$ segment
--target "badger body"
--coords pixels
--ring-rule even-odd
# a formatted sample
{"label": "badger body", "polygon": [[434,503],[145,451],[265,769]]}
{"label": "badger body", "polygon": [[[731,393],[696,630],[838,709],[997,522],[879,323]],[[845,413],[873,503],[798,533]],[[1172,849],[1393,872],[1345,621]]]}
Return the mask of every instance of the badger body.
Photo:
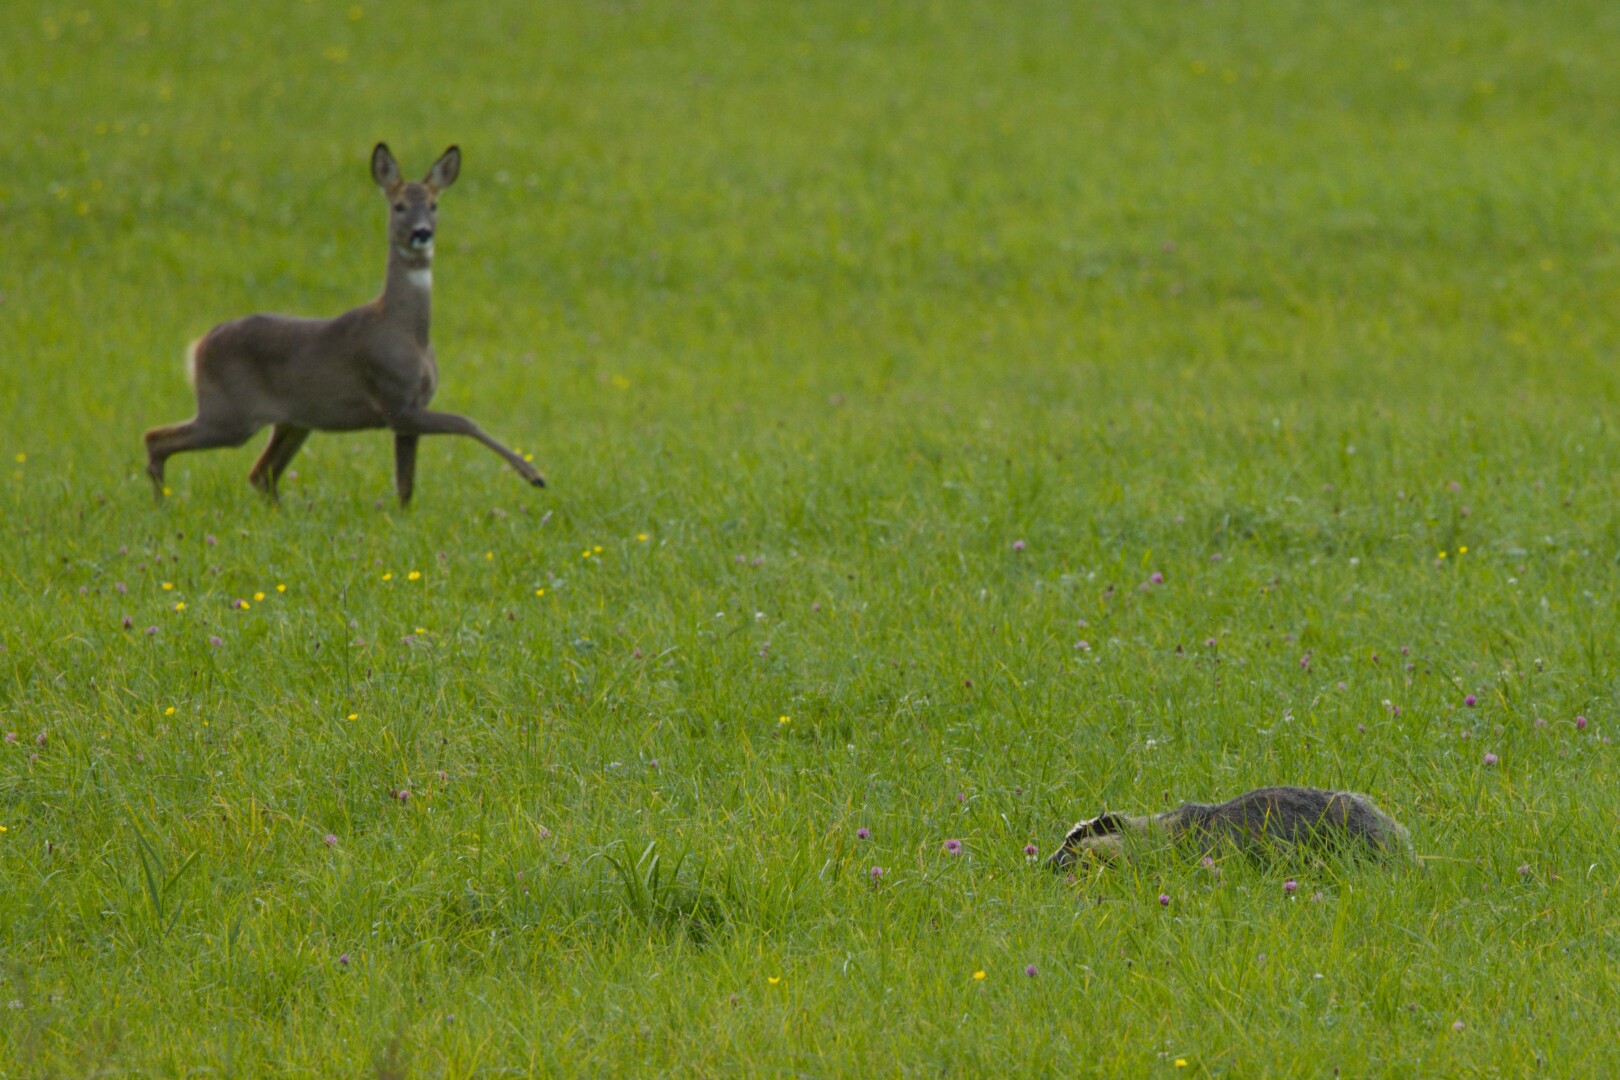
{"label": "badger body", "polygon": [[1205,853],[1226,849],[1262,856],[1303,848],[1357,850],[1383,858],[1407,850],[1407,832],[1364,794],[1302,787],[1279,786],[1257,789],[1220,804],[1186,803],[1165,813],[1137,817],[1110,812],[1075,824],[1047,864],[1060,869],[1087,855],[1109,860],[1123,855],[1130,843],[1159,840],[1199,847]]}

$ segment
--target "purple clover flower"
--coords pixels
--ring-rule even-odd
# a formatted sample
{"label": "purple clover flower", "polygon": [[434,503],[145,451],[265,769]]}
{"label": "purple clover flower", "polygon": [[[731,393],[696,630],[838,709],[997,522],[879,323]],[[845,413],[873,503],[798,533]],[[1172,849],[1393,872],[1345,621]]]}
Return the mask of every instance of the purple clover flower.
{"label": "purple clover flower", "polygon": [[856,830],[856,838],[860,840],[866,840],[870,839],[870,830],[865,827],[861,827]]}
{"label": "purple clover flower", "polygon": [[944,851],[953,856],[962,854],[962,844],[960,840],[952,838],[945,841],[944,845]]}
{"label": "purple clover flower", "polygon": [[1296,880],[1290,879],[1284,883],[1283,888],[1286,895],[1291,896],[1298,890],[1298,884]]}

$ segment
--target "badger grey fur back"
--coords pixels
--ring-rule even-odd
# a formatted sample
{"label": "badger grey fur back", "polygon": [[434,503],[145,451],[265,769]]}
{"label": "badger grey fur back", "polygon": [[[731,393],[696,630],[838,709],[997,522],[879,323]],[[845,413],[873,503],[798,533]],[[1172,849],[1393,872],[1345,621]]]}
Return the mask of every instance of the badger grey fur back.
{"label": "badger grey fur back", "polygon": [[1351,792],[1280,786],[1258,789],[1218,805],[1189,803],[1158,817],[1173,836],[1195,838],[1201,841],[1232,841],[1246,848],[1257,844],[1358,841],[1380,851],[1390,849],[1401,835],[1401,827],[1383,812],[1367,796]]}
{"label": "badger grey fur back", "polygon": [[1047,863],[1061,869],[1086,852],[1106,859],[1122,855],[1128,837],[1162,833],[1170,840],[1192,844],[1208,852],[1225,846],[1259,856],[1297,847],[1360,849],[1382,857],[1406,849],[1407,832],[1364,794],[1299,787],[1280,786],[1257,789],[1220,804],[1187,803],[1167,813],[1138,817],[1109,813],[1076,824]]}

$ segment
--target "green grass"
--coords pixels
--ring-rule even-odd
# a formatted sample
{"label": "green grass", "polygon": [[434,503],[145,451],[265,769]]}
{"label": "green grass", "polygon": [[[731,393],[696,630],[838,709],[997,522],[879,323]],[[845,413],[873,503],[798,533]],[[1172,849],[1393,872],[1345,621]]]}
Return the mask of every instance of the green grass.
{"label": "green grass", "polygon": [[[1618,1071],[1617,724],[1620,221],[1619,9],[1599,3],[681,4],[21,3],[0,38],[0,542],[0,826],[0,1075],[986,1074],[1569,1075]],[[392,504],[389,442],[380,432],[312,438],[276,512],[245,483],[254,447],[176,457],[160,509],[142,477],[141,430],[190,415],[181,349],[213,322],[259,309],[335,315],[381,284],[385,211],[365,168],[379,138],[418,176],[450,141],[464,147],[463,177],[441,206],[434,331],[447,407],[534,455],[553,487],[537,493],[469,440],[427,441],[410,512]],[[1225,796],[1277,781],[1367,790],[1411,829],[1424,870],[1144,861],[1064,881],[1025,863],[1078,816]]]}

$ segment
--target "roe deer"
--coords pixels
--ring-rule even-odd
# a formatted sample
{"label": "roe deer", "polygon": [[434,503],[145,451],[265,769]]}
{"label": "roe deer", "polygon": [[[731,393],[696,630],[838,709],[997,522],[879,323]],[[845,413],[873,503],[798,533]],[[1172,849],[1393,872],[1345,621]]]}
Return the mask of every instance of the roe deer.
{"label": "roe deer", "polygon": [[406,182],[387,146],[379,142],[371,157],[371,176],[386,195],[390,207],[389,250],[384,291],[378,299],[329,320],[258,314],[217,325],[188,348],[188,367],[198,406],[193,420],[146,431],[147,469],[159,501],[163,498],[165,459],[181,451],[242,445],[266,424],[273,425],[270,439],[248,475],[251,483],[275,501],[279,478],[310,432],[388,428],[394,432],[396,485],[402,506],[412,495],[418,438],[423,435],[456,434],[471,436],[499,454],[531,484],[544,487],[544,480],[532,465],[465,417],[426,408],[438,385],[435,358],[429,342],[431,271],[438,194],[455,182],[460,166],[460,150],[452,145],[420,182]]}
{"label": "roe deer", "polygon": [[1131,840],[1187,842],[1206,852],[1225,846],[1254,855],[1279,854],[1301,845],[1356,850],[1383,857],[1405,850],[1409,843],[1407,831],[1362,794],[1301,787],[1269,787],[1252,791],[1218,805],[1188,803],[1165,813],[1136,817],[1110,812],[1075,824],[1047,863],[1060,870],[1086,855],[1106,861],[1124,855]]}

